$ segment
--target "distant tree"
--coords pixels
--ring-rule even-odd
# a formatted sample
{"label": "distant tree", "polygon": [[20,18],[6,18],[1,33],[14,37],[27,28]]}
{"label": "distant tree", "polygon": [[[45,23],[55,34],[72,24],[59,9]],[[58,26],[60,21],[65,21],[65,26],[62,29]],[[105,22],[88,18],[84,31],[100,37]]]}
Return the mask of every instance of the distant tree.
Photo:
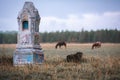
{"label": "distant tree", "polygon": [[[75,31],[63,31],[59,32],[61,31],[52,32],[48,32],[40,33],[40,42],[56,42],[60,41],[73,42],[85,43],[98,41],[105,42],[116,43],[120,43],[120,30],[114,29],[116,30],[109,30],[107,29],[103,30],[105,29],[100,30],[92,31],[94,30],[89,31],[85,31],[83,28],[82,30],[77,32]],[[13,31],[5,32],[0,31],[0,44],[5,43],[11,44],[12,43],[17,43],[17,32]]]}

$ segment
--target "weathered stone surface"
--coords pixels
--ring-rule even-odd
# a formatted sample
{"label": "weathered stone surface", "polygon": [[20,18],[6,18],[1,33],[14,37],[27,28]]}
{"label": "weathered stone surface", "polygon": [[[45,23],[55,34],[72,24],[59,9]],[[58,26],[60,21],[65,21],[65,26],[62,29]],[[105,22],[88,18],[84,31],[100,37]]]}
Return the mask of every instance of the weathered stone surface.
{"label": "weathered stone surface", "polygon": [[42,49],[40,45],[39,34],[39,27],[40,19],[41,19],[39,15],[38,11],[34,6],[32,2],[25,2],[25,3],[22,9],[19,13],[17,19],[18,19],[18,23],[19,29],[17,39],[17,44],[16,49],[13,56],[14,64],[15,65],[28,64],[32,64],[36,63],[34,64],[38,63],[38,64],[43,62],[44,60],[44,55]]}
{"label": "weathered stone surface", "polygon": [[[19,30],[18,35],[18,39],[17,48],[40,48],[39,42],[40,44],[39,37],[39,27],[40,19],[41,19],[39,15],[38,11],[34,6],[32,2],[25,2],[25,3],[21,11],[20,11],[17,19],[18,19]],[[28,23],[28,29],[25,28],[25,30],[23,26],[24,21],[27,21]]]}

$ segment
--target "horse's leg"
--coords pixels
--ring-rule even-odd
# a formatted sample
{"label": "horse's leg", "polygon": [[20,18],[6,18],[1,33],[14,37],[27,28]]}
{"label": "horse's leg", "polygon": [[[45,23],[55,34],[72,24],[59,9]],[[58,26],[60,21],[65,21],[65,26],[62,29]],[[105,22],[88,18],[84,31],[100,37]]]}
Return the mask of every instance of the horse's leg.
{"label": "horse's leg", "polygon": [[98,48],[98,46],[95,46],[95,48]]}
{"label": "horse's leg", "polygon": [[64,45],[65,47],[66,49],[66,45]]}
{"label": "horse's leg", "polygon": [[98,44],[97,48],[101,47],[99,46]]}
{"label": "horse's leg", "polygon": [[65,42],[64,44],[63,44],[65,48],[67,47]]}
{"label": "horse's leg", "polygon": [[92,45],[92,49],[94,49],[94,45]]}
{"label": "horse's leg", "polygon": [[59,48],[61,48],[61,45],[59,45]]}

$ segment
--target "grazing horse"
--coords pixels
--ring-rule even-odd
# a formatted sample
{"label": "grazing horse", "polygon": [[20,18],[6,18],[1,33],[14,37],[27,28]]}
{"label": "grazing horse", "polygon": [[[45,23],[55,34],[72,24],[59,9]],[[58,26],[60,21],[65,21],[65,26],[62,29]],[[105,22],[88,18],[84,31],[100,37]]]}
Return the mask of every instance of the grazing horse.
{"label": "grazing horse", "polygon": [[100,48],[101,46],[101,42],[95,42],[94,44],[93,42],[92,49],[96,48]]}
{"label": "grazing horse", "polygon": [[61,41],[57,43],[55,47],[57,50],[58,45],[59,47],[60,48],[62,47],[60,46],[65,46],[66,49],[66,43],[63,41]]}

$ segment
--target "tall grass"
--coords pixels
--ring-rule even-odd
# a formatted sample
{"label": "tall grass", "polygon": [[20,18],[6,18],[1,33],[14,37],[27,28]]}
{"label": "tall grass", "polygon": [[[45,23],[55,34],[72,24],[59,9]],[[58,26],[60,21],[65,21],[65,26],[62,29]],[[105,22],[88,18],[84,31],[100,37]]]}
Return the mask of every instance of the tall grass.
{"label": "tall grass", "polygon": [[[5,51],[1,52],[0,53],[5,53],[5,55],[1,56],[0,59],[1,60],[0,65],[0,80],[120,80],[120,58],[118,53],[120,52],[118,48],[120,47],[120,45],[114,44],[116,45],[110,44],[106,44],[101,48],[93,50],[91,50],[91,44],[69,44],[67,49],[61,48],[63,49],[54,49],[54,44],[42,44],[43,50],[44,48],[45,59],[44,63],[40,65],[33,65],[17,66],[13,66],[12,63],[12,56],[7,55],[6,53],[11,54],[14,52],[15,47],[11,49],[12,52],[8,53],[8,51],[9,47],[5,46],[0,47],[0,51],[4,50]],[[69,62],[71,63],[66,62],[66,55],[71,54],[76,52],[77,51],[82,51],[83,53],[84,54],[81,62],[77,63]],[[2,48],[4,49],[1,49]]]}

